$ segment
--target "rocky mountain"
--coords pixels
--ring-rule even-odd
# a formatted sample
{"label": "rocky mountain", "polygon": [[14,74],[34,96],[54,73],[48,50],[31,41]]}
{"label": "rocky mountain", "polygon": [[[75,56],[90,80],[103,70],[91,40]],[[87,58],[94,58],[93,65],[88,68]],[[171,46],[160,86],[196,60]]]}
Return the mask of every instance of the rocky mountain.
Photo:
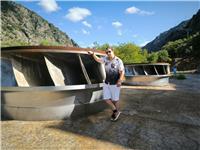
{"label": "rocky mountain", "polygon": [[68,35],[60,30],[52,24],[50,23],[34,12],[15,2],[11,1],[1,1],[1,43],[2,47],[8,46],[27,45],[52,45],[73,46],[79,46],[71,39],[70,39]]}
{"label": "rocky mountain", "polygon": [[152,41],[145,45],[143,48],[148,49],[148,51],[157,51],[161,49],[167,42],[172,41],[173,41],[187,37],[189,35],[193,34],[197,32],[200,32],[200,10],[196,13],[198,14],[193,15],[193,17],[189,20],[184,21],[182,22],[178,25],[172,28],[167,31],[162,33],[158,36]]}

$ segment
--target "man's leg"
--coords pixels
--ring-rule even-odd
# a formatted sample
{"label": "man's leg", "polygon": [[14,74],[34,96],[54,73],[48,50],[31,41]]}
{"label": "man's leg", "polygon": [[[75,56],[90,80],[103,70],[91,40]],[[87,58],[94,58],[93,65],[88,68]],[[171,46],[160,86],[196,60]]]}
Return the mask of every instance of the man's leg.
{"label": "man's leg", "polygon": [[118,112],[119,110],[119,100],[117,101],[112,101],[112,102],[117,110]]}
{"label": "man's leg", "polygon": [[119,110],[119,105],[120,91],[120,87],[115,86],[117,85],[112,85],[111,90],[112,98],[112,102],[117,110],[118,112]]}
{"label": "man's leg", "polygon": [[109,100],[105,100],[108,105],[110,106],[113,111],[117,109],[115,105],[112,101],[113,100],[107,99]]}
{"label": "man's leg", "polygon": [[114,121],[116,121],[118,118],[121,112],[119,110],[119,103],[120,91],[120,87],[118,87],[115,85],[113,85],[111,89],[112,97],[112,102],[114,105],[116,109],[117,110],[113,111],[113,117],[114,115],[113,120]]}
{"label": "man's leg", "polygon": [[[117,106],[119,109],[119,103],[115,103],[117,104],[113,103],[113,102],[111,98],[112,97],[116,99],[116,96],[113,97],[113,92],[116,90],[112,88],[114,86],[112,85],[108,85],[104,84],[103,89],[103,95],[104,99],[106,102],[111,108],[113,112],[111,116],[111,120],[113,121],[117,120],[117,117],[118,119],[120,113],[117,109]],[[119,99],[118,97],[117,99]]]}
{"label": "man's leg", "polygon": [[119,100],[117,101],[113,101],[111,102],[115,105],[116,109],[117,110],[113,111],[113,116],[112,119],[113,117],[112,121],[116,121],[121,113],[119,110]]}
{"label": "man's leg", "polygon": [[112,111],[113,112],[111,116],[111,119],[113,122],[116,117],[116,113],[118,112],[117,109],[112,100],[108,99],[109,100],[105,100],[107,104],[111,107]]}
{"label": "man's leg", "polygon": [[111,95],[112,97],[111,92],[109,88],[111,88],[109,86],[111,85],[104,84],[103,89],[103,97],[106,103],[109,105],[112,110],[112,111],[116,110],[116,108],[114,104],[112,102],[111,97]]}

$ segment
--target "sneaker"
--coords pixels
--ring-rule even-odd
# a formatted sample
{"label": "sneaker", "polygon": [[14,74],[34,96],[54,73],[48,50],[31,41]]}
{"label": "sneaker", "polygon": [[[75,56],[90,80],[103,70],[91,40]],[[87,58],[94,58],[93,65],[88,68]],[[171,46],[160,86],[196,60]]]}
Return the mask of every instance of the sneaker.
{"label": "sneaker", "polygon": [[118,112],[114,113],[114,117],[113,117],[112,121],[117,121],[117,120],[119,117],[121,113],[120,111],[116,111]]}
{"label": "sneaker", "polygon": [[115,118],[115,114],[117,111],[118,110],[113,110],[113,112],[111,116],[111,120],[112,122]]}

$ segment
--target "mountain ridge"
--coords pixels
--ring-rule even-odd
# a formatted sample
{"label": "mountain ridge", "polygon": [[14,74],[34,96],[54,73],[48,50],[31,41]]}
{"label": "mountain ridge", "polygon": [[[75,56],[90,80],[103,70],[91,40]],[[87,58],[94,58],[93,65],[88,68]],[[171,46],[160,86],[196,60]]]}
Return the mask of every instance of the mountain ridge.
{"label": "mountain ridge", "polygon": [[23,6],[22,5],[12,1],[1,1],[1,18],[2,30],[1,43],[2,47],[10,46],[29,45],[52,45],[69,46],[73,46],[77,47],[79,45],[65,33],[51,23],[50,23],[39,15],[33,11]]}
{"label": "mountain ridge", "polygon": [[200,10],[198,10],[198,12],[194,15],[193,15],[191,19],[183,21],[176,26],[171,28],[168,30],[158,35],[155,39],[148,43],[143,47],[141,48],[146,49],[149,51],[157,51],[161,50],[162,46],[163,46],[169,42],[170,41],[174,41],[179,39],[186,38],[188,36],[200,31]]}

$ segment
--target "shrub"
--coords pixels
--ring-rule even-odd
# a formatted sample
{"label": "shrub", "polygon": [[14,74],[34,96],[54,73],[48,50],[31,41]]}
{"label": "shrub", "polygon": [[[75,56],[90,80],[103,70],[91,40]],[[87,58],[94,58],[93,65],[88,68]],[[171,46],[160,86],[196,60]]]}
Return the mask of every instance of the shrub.
{"label": "shrub", "polygon": [[175,79],[182,80],[186,79],[186,76],[183,74],[179,74],[175,77],[177,78]]}

